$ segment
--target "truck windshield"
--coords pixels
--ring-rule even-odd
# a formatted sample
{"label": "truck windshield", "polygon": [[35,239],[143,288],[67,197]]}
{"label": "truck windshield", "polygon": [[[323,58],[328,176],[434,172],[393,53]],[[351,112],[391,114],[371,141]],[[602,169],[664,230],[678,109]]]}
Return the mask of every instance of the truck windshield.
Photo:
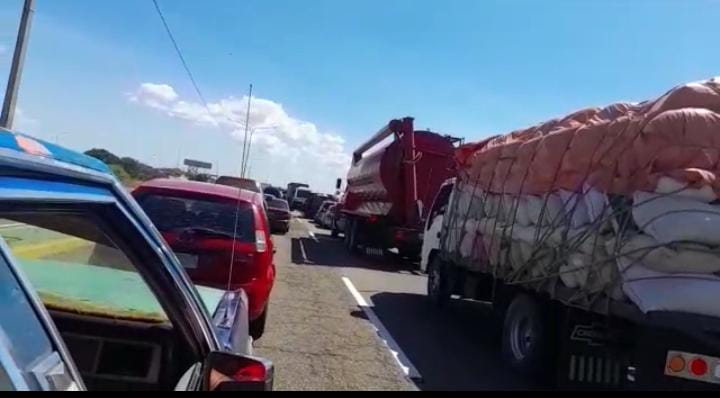
{"label": "truck windshield", "polygon": [[[236,236],[238,241],[251,243],[255,241],[255,229],[253,212],[251,204],[242,202],[238,205],[232,203],[156,194],[149,194],[139,198],[139,203],[158,229],[164,233],[180,233],[186,231],[194,233],[230,238]],[[235,230],[234,225],[237,209],[237,229]]]}

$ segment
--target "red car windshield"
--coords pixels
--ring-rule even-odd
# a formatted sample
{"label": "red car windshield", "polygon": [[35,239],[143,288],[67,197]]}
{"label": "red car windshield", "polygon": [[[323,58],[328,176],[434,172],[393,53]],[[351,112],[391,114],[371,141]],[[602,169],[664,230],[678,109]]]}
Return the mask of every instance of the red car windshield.
{"label": "red car windshield", "polygon": [[[162,232],[181,232],[185,231],[212,236],[231,238],[235,236],[239,242],[255,242],[255,230],[253,210],[251,205],[247,203],[240,203],[239,207],[234,204],[209,200],[205,200],[155,194],[147,194],[138,199],[140,204],[158,229]],[[236,216],[236,210],[238,210],[237,215],[237,230],[233,227]]]}

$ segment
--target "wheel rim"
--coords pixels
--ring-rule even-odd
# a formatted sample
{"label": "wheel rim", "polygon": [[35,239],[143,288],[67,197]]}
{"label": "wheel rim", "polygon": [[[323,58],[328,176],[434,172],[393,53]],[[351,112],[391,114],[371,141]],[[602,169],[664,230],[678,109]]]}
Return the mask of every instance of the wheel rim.
{"label": "wheel rim", "polygon": [[524,317],[515,320],[512,324],[510,334],[510,344],[512,352],[516,359],[521,360],[528,356],[536,341],[537,337],[530,318]]}

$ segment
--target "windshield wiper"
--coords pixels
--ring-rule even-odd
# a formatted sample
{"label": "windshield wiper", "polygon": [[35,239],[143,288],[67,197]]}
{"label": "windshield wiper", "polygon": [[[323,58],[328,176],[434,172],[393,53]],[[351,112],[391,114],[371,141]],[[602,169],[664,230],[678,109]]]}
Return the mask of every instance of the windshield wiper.
{"label": "windshield wiper", "polygon": [[[185,231],[190,232],[194,234],[197,234],[209,236],[215,236],[224,237],[232,239],[233,238],[233,234],[208,228],[200,227],[188,227],[180,229],[180,231],[185,232]],[[241,237],[238,234],[237,238]]]}

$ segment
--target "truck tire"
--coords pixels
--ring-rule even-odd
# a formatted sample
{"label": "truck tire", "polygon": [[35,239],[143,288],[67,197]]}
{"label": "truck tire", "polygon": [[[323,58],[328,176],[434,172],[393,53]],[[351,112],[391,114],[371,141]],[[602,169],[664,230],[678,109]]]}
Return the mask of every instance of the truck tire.
{"label": "truck tire", "polygon": [[501,344],[503,358],[515,371],[523,375],[533,377],[542,377],[554,368],[555,364],[551,359],[554,340],[551,331],[549,312],[540,306],[538,302],[528,295],[524,294],[518,294],[512,300],[506,311],[502,329],[502,339]]}
{"label": "truck tire", "polygon": [[434,256],[431,262],[428,266],[427,273],[427,294],[431,308],[435,309],[439,309],[445,306],[449,300],[451,295],[450,288],[451,283],[450,283],[448,266],[443,262],[441,260],[439,256]]}
{"label": "truck tire", "polygon": [[349,252],[355,254],[359,252],[358,245],[358,235],[359,225],[358,227],[359,222],[356,218],[351,220],[347,220],[349,221],[348,229],[345,235],[345,240],[346,246]]}

